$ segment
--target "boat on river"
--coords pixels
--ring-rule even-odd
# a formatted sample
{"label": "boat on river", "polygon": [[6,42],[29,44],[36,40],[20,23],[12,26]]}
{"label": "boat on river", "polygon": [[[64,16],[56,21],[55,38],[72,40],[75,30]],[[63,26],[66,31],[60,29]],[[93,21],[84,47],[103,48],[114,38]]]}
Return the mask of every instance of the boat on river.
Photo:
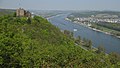
{"label": "boat on river", "polygon": [[76,32],[77,30],[78,29],[74,29],[72,30]]}

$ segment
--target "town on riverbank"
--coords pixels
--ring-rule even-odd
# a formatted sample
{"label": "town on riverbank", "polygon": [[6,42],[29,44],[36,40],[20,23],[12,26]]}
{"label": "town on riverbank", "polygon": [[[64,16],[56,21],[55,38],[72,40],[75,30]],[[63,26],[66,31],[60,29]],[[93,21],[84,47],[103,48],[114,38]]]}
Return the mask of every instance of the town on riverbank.
{"label": "town on riverbank", "polygon": [[94,10],[94,13],[90,12],[86,12],[76,13],[72,13],[66,18],[64,19],[70,21],[71,21],[78,24],[85,26],[95,31],[101,32],[106,34],[114,36],[118,38],[120,38],[120,13],[119,15],[120,12],[108,12],[102,11],[104,12],[97,11],[95,12]]}

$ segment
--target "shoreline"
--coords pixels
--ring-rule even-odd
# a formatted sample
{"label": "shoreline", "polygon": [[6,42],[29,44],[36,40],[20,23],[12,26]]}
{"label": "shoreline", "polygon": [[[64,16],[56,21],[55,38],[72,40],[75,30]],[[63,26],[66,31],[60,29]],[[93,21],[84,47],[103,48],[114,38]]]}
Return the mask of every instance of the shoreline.
{"label": "shoreline", "polygon": [[[92,30],[97,32],[101,32],[105,34],[113,36],[119,39],[120,39],[120,36],[117,36],[108,32],[103,31],[95,28],[93,28],[84,24],[81,24],[75,21],[73,21],[73,23],[81,25],[86,27]],[[71,22],[72,22],[70,19],[66,18],[64,19]]]}
{"label": "shoreline", "polygon": [[108,32],[103,31],[95,28],[89,27],[88,28],[98,32],[101,32],[105,34],[113,36],[119,39],[120,39],[120,36],[117,36]]}
{"label": "shoreline", "polygon": [[46,17],[47,20],[51,18],[53,18],[61,15],[62,14],[58,14],[48,17]]}

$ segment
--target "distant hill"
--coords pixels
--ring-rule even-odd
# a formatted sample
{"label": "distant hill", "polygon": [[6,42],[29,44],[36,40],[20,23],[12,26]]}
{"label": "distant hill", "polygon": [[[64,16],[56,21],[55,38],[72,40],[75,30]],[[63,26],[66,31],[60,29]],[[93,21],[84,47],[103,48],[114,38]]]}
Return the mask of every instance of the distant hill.
{"label": "distant hill", "polygon": [[85,11],[83,12],[74,12],[71,14],[69,15],[74,15],[76,17],[90,17],[92,15],[105,14],[114,15],[118,15],[116,16],[120,17],[120,12],[114,11]]}
{"label": "distant hill", "polygon": [[15,10],[13,9],[1,9],[0,7],[0,16],[11,14],[15,12]]}

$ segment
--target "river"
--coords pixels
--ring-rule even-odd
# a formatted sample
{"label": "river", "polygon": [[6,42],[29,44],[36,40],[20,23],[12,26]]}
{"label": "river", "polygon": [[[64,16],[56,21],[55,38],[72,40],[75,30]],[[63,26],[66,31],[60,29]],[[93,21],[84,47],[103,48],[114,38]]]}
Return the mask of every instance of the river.
{"label": "river", "polygon": [[[100,46],[101,44],[105,49],[107,54],[108,53],[115,52],[120,54],[120,39],[117,38],[113,36],[105,34],[101,32],[97,32],[90,29],[84,26],[76,24],[72,22],[65,20],[65,18],[66,18],[68,14],[63,14],[59,15],[52,17],[48,19],[52,24],[56,26],[62,30],[68,30],[74,33],[74,37],[81,36],[81,38],[85,38],[91,40],[93,42],[93,46],[96,47]],[[77,29],[77,31],[74,31],[74,29]]]}

